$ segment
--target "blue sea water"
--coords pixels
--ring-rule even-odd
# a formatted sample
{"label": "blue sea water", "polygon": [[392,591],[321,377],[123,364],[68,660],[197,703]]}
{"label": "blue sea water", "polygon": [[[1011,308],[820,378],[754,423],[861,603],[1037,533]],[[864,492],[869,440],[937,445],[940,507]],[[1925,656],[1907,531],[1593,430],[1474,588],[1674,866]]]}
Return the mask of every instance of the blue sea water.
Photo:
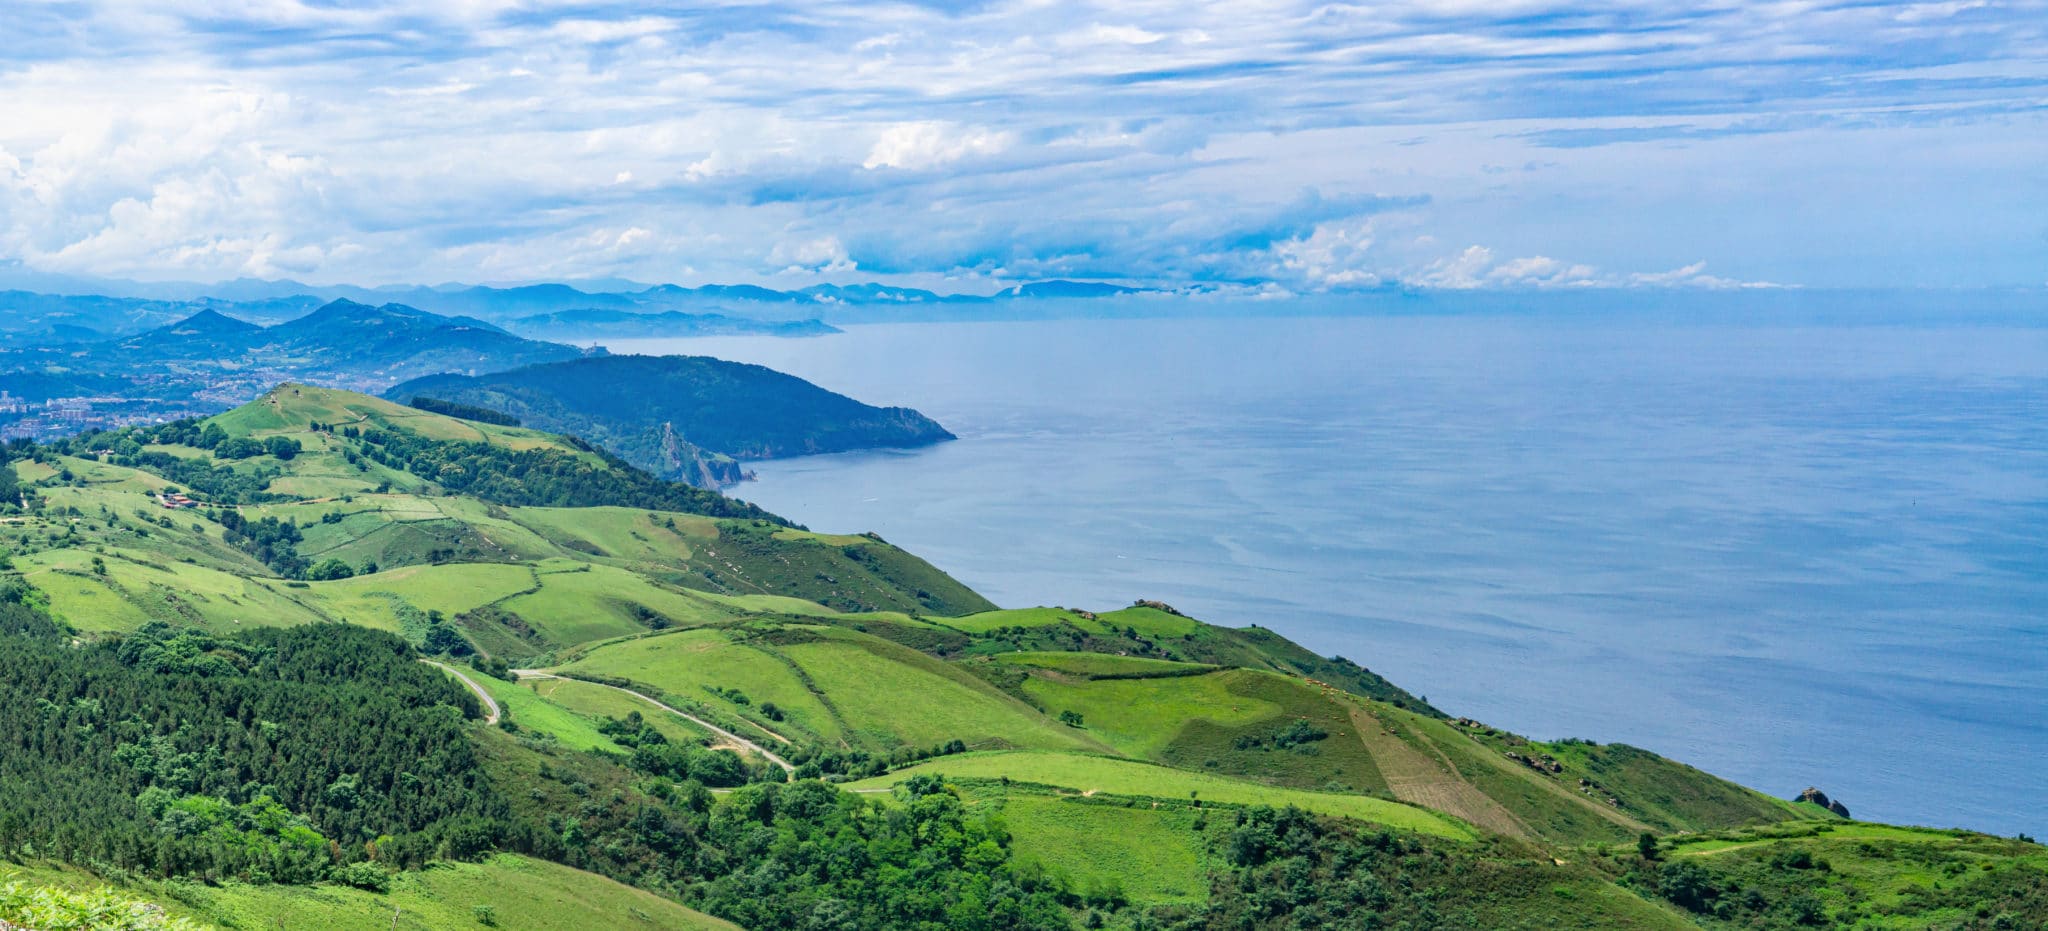
{"label": "blue sea water", "polygon": [[916,406],[961,436],[937,448],[767,461],[737,494],[820,530],[875,531],[937,564],[1001,604],[1106,608],[1155,597],[1214,623],[1266,625],[1319,651],[1358,660],[1447,710],[1533,735],[1635,743],[1784,797],[1816,784],[1868,819],[2048,834],[2048,326],[1795,324],[1504,316],[1112,320],[875,325],[820,339],[733,338],[611,343],[614,352],[705,354],[766,364],[873,403]]}

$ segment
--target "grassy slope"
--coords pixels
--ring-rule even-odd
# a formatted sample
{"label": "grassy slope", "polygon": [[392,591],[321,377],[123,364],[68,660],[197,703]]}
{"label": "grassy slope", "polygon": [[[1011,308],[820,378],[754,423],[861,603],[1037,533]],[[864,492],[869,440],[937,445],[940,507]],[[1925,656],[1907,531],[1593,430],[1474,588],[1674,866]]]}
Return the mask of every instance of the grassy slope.
{"label": "grassy slope", "polygon": [[[730,629],[685,631],[616,642],[591,649],[564,668],[566,672],[623,678],[751,720],[792,738],[804,736],[836,745],[882,750],[905,746],[924,748],[954,739],[982,748],[1102,749],[1086,736],[1051,721],[1032,708],[941,661],[893,643],[852,629],[771,623]],[[762,704],[773,703],[785,713],[783,722],[763,717]],[[747,700],[744,704],[710,690],[737,689]]]}
{"label": "grassy slope", "polygon": [[853,785],[857,789],[889,786],[921,773],[937,773],[956,778],[985,779],[1044,784],[1083,793],[1100,793],[1178,801],[1193,800],[1230,805],[1294,805],[1306,810],[1359,819],[1396,828],[1449,838],[1468,838],[1475,835],[1466,826],[1435,813],[1396,802],[1366,796],[1284,789],[1218,776],[1116,758],[1034,751],[965,754],[936,759]]}
{"label": "grassy slope", "polygon": [[[342,618],[397,630],[405,607],[450,615],[492,604],[512,615],[473,624],[472,636],[486,649],[522,658],[598,638],[723,620],[758,608],[736,608],[731,602],[773,598],[828,615],[840,609],[986,607],[986,602],[921,560],[872,539],[818,535],[695,516],[616,508],[574,509],[516,508],[439,494],[430,484],[364,460],[352,467],[340,455],[347,440],[309,430],[311,422],[393,425],[427,435],[519,447],[560,444],[543,434],[455,420],[340,391],[289,385],[214,420],[232,434],[293,436],[306,450],[287,463],[266,456],[220,464],[241,471],[285,469],[269,491],[313,497],[240,508],[245,519],[278,518],[301,526],[300,554],[313,561],[335,557],[354,567],[373,562],[387,571],[338,583],[286,584],[223,539],[223,530],[198,511],[164,511],[150,496],[170,484],[151,473],[70,456],[54,464],[12,464],[48,503],[41,514],[9,522],[22,568],[45,590],[55,611],[84,630],[116,632],[153,618],[230,630],[241,624],[293,624]],[[106,574],[92,574],[87,549],[103,559]],[[211,459],[201,450],[166,447],[187,458]],[[57,467],[71,470],[75,482],[56,482]],[[538,564],[546,579],[523,567]]]}
{"label": "grassy slope", "polygon": [[524,680],[517,687],[593,721],[605,718],[625,719],[634,712],[640,713],[644,721],[674,743],[690,743],[714,738],[711,733],[677,716],[665,713],[634,697],[601,685],[574,680],[557,678]]}
{"label": "grassy slope", "polygon": [[[2034,915],[2048,914],[2048,846],[1966,832],[1916,829],[1835,820],[1775,825],[1667,840],[1664,860],[1700,867],[1720,888],[1754,890],[1768,905],[1764,914],[1782,913],[1788,898],[1810,895],[1823,910],[1826,924],[1884,929],[2029,927],[2025,919],[1998,920],[2001,914],[2017,915],[2031,905]],[[1721,917],[1697,915],[1708,927],[1741,927],[1756,919],[1747,909]],[[1723,892],[1728,899],[1741,899],[1740,893]]]}
{"label": "grassy slope", "polygon": [[979,785],[966,790],[971,805],[999,810],[1021,864],[1036,864],[1068,880],[1071,887],[1081,892],[1117,890],[1142,903],[1197,903],[1207,898],[1209,872],[1223,866],[1213,846],[1230,824],[1228,817],[1206,816],[1202,810],[1181,806],[1155,809],[1145,804],[1130,806],[1120,800],[1061,797],[1018,787]]}
{"label": "grassy slope", "polygon": [[[618,677],[648,686],[673,698],[715,707],[727,715],[745,718],[793,737],[805,736],[829,743],[842,743],[846,735],[838,717],[779,656],[736,637],[731,631],[706,629],[668,633],[598,647],[562,669],[567,673]],[[760,710],[763,703],[773,703],[785,712],[784,722],[765,720]],[[749,700],[746,706],[710,693],[710,689],[736,689]]]}
{"label": "grassy slope", "polygon": [[[737,927],[649,893],[598,876],[526,857],[500,855],[479,863],[448,863],[398,877],[386,895],[333,885],[311,887],[230,885],[211,887],[193,883],[135,882],[123,891],[163,905],[170,914],[225,928],[265,929],[286,928],[356,929],[360,931],[452,931],[479,928],[475,906],[491,906],[498,929],[536,929],[627,927],[681,931],[712,931]],[[70,867],[0,864],[0,871],[15,870],[24,882],[61,888],[88,889],[105,883]]]}

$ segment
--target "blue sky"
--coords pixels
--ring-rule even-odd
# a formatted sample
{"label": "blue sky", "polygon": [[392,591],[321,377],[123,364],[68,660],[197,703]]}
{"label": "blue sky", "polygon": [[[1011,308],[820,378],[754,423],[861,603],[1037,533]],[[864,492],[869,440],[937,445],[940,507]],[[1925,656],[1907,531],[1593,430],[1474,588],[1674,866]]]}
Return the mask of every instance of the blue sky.
{"label": "blue sky", "polygon": [[472,0],[435,4],[317,2],[0,3],[0,263],[63,274],[202,281],[247,276],[372,284],[601,278],[798,285],[869,279],[984,292],[1018,278],[1095,277],[1277,294],[1378,287],[2040,286],[2048,281],[2048,1],[1552,3],[1541,0],[1350,3],[1238,2],[734,3],[680,7]]}

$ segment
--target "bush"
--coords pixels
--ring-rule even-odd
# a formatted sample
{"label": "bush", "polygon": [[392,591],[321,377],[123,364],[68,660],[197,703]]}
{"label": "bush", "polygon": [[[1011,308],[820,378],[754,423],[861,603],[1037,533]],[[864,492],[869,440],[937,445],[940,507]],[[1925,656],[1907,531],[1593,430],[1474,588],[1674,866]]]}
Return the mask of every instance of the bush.
{"label": "bush", "polygon": [[330,870],[329,877],[331,881],[356,888],[379,893],[388,893],[391,882],[391,874],[373,864],[365,862],[356,862],[337,866]]}

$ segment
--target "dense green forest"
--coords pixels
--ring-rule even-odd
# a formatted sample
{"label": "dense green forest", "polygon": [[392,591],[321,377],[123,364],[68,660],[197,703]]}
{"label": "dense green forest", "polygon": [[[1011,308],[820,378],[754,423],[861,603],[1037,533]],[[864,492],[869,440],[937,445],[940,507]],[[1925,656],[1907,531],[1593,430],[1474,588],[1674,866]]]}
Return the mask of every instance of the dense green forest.
{"label": "dense green forest", "polygon": [[755,506],[711,491],[657,478],[573,437],[564,438],[587,455],[552,447],[517,450],[487,443],[435,440],[405,431],[345,428],[343,436],[362,438],[366,457],[435,482],[451,491],[502,504],[556,507],[618,506],[716,516],[785,521]]}
{"label": "dense green forest", "polygon": [[480,407],[420,395],[412,397],[407,403],[413,408],[469,420],[506,426],[520,426],[519,419],[508,414]]}
{"label": "dense green forest", "polygon": [[77,647],[14,586],[0,592],[0,633],[0,748],[0,844],[12,856],[36,851],[62,859],[174,875],[286,882],[351,877],[350,864],[371,859],[395,868],[490,850],[502,840],[506,807],[491,795],[461,721],[478,713],[474,697],[414,659],[402,640],[342,624],[253,632],[231,640],[156,623],[121,639]]}

